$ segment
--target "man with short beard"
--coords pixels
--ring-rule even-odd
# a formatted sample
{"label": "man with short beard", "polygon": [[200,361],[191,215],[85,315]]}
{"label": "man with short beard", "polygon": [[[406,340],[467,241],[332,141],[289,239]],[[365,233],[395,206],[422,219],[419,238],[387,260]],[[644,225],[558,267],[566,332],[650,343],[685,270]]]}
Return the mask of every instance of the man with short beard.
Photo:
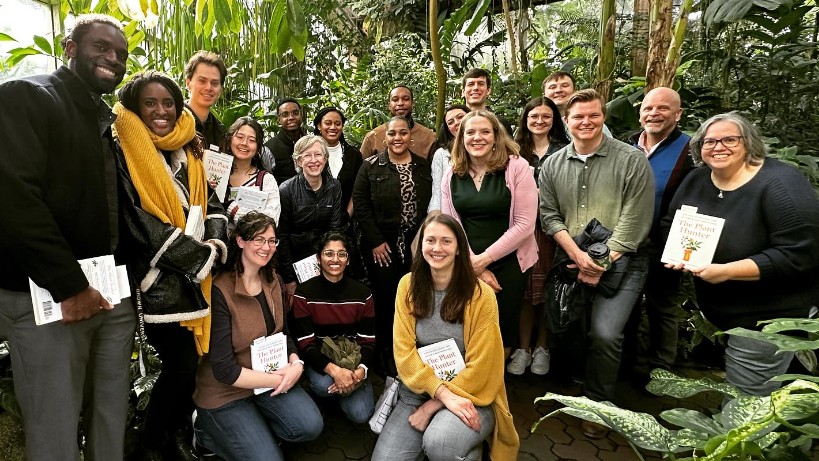
{"label": "man with short beard", "polygon": [[276,135],[265,143],[265,149],[260,153],[263,167],[275,177],[277,184],[281,184],[289,178],[296,176],[297,172],[292,157],[296,141],[307,133],[302,124],[304,114],[300,103],[292,98],[284,98],[277,104],[277,117],[280,128]]}
{"label": "man with short beard", "polygon": [[[655,204],[652,225],[646,250],[649,260],[649,268],[645,289],[645,307],[649,322],[649,349],[647,363],[639,357],[634,377],[641,384],[647,383],[649,371],[654,368],[670,369],[675,362],[677,350],[679,305],[683,302],[680,292],[680,272],[666,269],[660,261],[664,243],[661,239],[659,228],[660,218],[668,213],[669,204],[681,182],[694,166],[689,150],[690,137],[681,131],[677,125],[682,115],[680,95],[671,88],[659,87],[646,93],[640,108],[640,120],[643,130],[631,137],[630,143],[641,150],[649,160],[655,179]],[[635,334],[641,311],[639,301],[632,318],[631,329]],[[629,334],[625,341],[634,341],[634,334]]]}
{"label": "man with short beard", "polygon": [[[0,337],[9,338],[16,394],[23,414],[27,459],[80,461],[77,430],[82,409],[86,437],[84,460],[122,460],[129,389],[129,365],[136,321],[130,298],[113,307],[90,285],[77,260],[117,253],[119,243],[116,171],[111,126],[115,117],[100,96],[114,91],[125,75],[128,45],[118,20],[104,15],[81,15],[62,43],[69,63],[53,72],[0,84],[0,134],[5,144],[0,151],[0,193],[14,208],[0,220],[0,252],[5,257],[0,269]],[[35,325],[29,286],[29,277],[61,303],[62,322]]]}
{"label": "man with short beard", "polygon": [[[429,158],[437,147],[437,140],[435,132],[414,121],[412,117],[412,111],[414,107],[414,95],[408,86],[399,85],[390,91],[388,105],[391,117],[400,116],[407,118],[410,122],[411,138],[410,151],[424,158]],[[365,159],[373,155],[377,155],[385,150],[387,122],[368,132],[363,141],[360,150]]]}

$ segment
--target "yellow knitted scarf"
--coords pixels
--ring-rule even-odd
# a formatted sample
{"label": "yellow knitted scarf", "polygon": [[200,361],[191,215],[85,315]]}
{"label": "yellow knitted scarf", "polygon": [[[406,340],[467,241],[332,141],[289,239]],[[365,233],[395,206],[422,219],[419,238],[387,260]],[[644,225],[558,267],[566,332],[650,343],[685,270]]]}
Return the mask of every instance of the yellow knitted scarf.
{"label": "yellow knitted scarf", "polygon": [[[138,115],[127,109],[120,103],[116,103],[113,110],[117,117],[113,128],[120,142],[131,178],[140,199],[142,209],[163,222],[184,230],[186,223],[186,216],[167,170],[165,160],[159,150],[174,151],[184,147],[196,136],[193,114],[186,107],[178,118],[172,132],[165,136],[161,137],[152,132],[142,121]],[[208,188],[202,160],[195,157],[190,149],[186,148],[189,201],[191,206],[196,205],[202,206],[203,215],[207,211]],[[193,332],[198,353],[202,355],[208,352],[211,318],[210,313],[202,318],[180,322],[180,325],[187,328]],[[199,285],[206,301],[210,306],[212,278],[209,274]]]}

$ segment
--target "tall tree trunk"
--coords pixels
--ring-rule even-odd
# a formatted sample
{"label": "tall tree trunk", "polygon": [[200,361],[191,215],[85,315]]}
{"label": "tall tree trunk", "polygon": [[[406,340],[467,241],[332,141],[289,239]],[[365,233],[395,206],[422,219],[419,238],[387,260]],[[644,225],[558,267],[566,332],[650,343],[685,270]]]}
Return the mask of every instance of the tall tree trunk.
{"label": "tall tree trunk", "polygon": [[666,57],[662,78],[658,86],[672,87],[677,67],[679,66],[681,55],[681,48],[687,28],[688,21],[688,17],[693,7],[693,0],[683,0],[680,6],[680,15],[674,28],[674,32],[668,53]]}
{"label": "tall tree trunk", "polygon": [[671,42],[672,10],[672,0],[651,0],[651,29],[649,40],[648,61],[646,71],[646,92],[661,85],[662,77],[664,73],[665,62]]}
{"label": "tall tree trunk", "polygon": [[647,58],[649,35],[649,17],[650,15],[649,0],[634,0],[633,11],[632,39],[631,60],[631,75],[644,77],[646,73]]}
{"label": "tall tree trunk", "polygon": [[511,73],[518,73],[517,58],[517,51],[515,35],[515,29],[513,24],[511,12],[508,0],[502,0],[502,6],[510,45],[511,67]]}
{"label": "tall tree trunk", "polygon": [[616,19],[615,0],[603,0],[602,4],[601,25],[599,40],[599,57],[595,82],[595,88],[603,97],[606,102],[610,99],[611,87],[611,79],[614,69],[614,43],[616,24]]}
{"label": "tall tree trunk", "polygon": [[429,14],[428,19],[429,23],[430,45],[430,49],[436,76],[436,119],[435,128],[439,127],[443,123],[446,93],[446,73],[444,69],[437,21],[438,11],[438,4],[437,0],[429,0]]}
{"label": "tall tree trunk", "polygon": [[517,31],[518,37],[520,65],[522,72],[529,72],[530,70],[528,58],[528,50],[529,46],[527,38],[530,27],[529,8],[528,1],[526,6],[522,5],[518,12],[519,15],[518,20],[518,26]]}

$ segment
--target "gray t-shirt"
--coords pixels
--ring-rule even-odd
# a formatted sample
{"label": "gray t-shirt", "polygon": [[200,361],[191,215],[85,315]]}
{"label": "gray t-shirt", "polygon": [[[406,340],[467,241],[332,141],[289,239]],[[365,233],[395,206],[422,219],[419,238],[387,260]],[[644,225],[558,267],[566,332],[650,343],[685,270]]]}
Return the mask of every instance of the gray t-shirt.
{"label": "gray t-shirt", "polygon": [[449,323],[443,320],[440,315],[441,306],[447,290],[435,290],[433,311],[429,318],[419,319],[416,322],[416,330],[417,346],[422,347],[452,338],[454,339],[462,356],[465,354],[463,323]]}

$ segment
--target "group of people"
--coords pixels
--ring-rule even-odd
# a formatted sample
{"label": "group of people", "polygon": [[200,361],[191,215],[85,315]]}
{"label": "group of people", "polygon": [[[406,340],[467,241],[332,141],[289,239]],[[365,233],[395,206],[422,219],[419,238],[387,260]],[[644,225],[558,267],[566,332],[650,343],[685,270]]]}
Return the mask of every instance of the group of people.
{"label": "group of people", "polygon": [[[100,97],[114,91],[124,78],[128,44],[118,21],[104,15],[84,15],[64,40],[68,64],[53,73],[0,84],[0,130],[7,142],[1,154],[0,191],[17,205],[0,223],[0,243],[8,260],[0,269],[0,336],[10,340],[16,392],[24,415],[28,458],[80,460],[76,431],[82,414],[85,459],[121,459],[130,385],[128,369],[135,331],[155,349],[163,365],[147,407],[142,442],[146,459],[186,459],[191,432],[198,446],[227,460],[283,459],[278,441],[303,442],[320,436],[324,421],[314,399],[334,398],[350,422],[367,422],[375,408],[370,370],[399,377],[398,401],[378,439],[372,459],[480,459],[485,441],[492,460],[515,460],[519,442],[507,401],[503,374],[549,373],[551,348],[559,349],[573,366],[561,372],[592,400],[613,401],[624,341],[644,296],[650,324],[650,355],[637,371],[672,367],[676,353],[680,275],[693,274],[699,307],[718,328],[748,327],[765,318],[816,316],[819,300],[819,201],[807,180],[796,169],[769,157],[757,129],[737,113],[715,115],[689,137],[677,127],[682,113],[680,96],[668,87],[647,92],[640,107],[641,131],[625,143],[612,138],[605,125],[605,101],[593,90],[578,90],[570,73],[556,72],[543,81],[543,95],[525,104],[515,129],[487,106],[492,81],[486,69],[472,69],[461,80],[464,103],[448,106],[438,134],[412,119],[413,92],[399,85],[387,97],[392,119],[367,134],[360,150],[344,140],[345,113],[333,106],[317,111],[311,135],[304,128],[305,111],[297,99],[282,99],[276,108],[280,130],[267,141],[261,124],[243,116],[226,129],[211,111],[221,93],[228,70],[218,54],[202,51],[184,67],[188,101],[174,80],[156,70],[136,73],[118,91],[113,111]],[[726,220],[712,263],[699,267],[661,263],[661,255],[675,212],[685,205]],[[793,357],[759,341],[730,336],[726,348],[726,379],[746,393],[763,395],[776,387],[768,379],[785,371]],[[77,260],[110,254],[128,270],[132,294],[113,306],[88,281]],[[582,314],[567,334],[548,331],[544,313],[553,301],[548,280],[567,276]],[[453,376],[440,377],[417,350],[452,338],[466,367]],[[206,176],[202,156],[210,144],[233,156],[228,192],[219,197]],[[287,363],[265,372],[252,365],[255,343],[284,332]],[[28,280],[49,291],[62,313],[62,322],[35,325]],[[591,255],[581,238],[592,223],[607,229],[607,256]],[[265,193],[264,206],[250,207],[235,197],[242,187]],[[301,282],[294,263],[315,257],[318,275]],[[337,342],[352,343],[352,363],[331,353]],[[582,429],[589,437],[603,437],[607,428],[584,420]]]}

